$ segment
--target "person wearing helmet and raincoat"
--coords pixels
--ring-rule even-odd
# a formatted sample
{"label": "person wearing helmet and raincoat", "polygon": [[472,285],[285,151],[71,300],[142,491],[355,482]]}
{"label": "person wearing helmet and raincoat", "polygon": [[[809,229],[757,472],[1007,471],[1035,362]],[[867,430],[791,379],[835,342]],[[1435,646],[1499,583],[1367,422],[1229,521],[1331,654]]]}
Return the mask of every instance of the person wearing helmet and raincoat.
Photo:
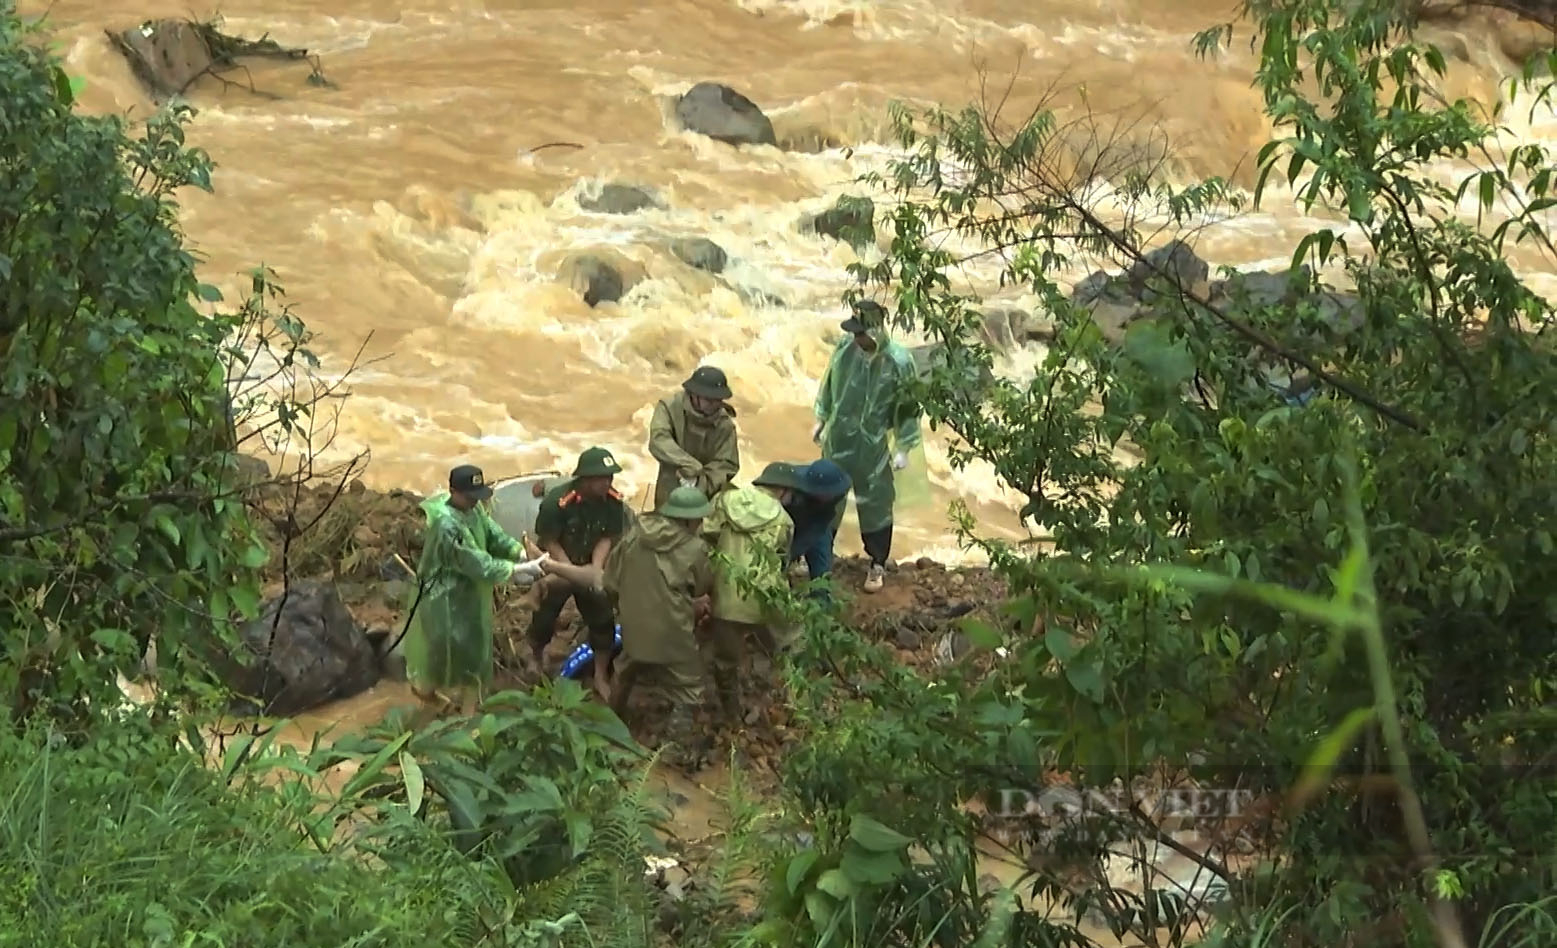
{"label": "person wearing helmet and raincoat", "polygon": [[864,549],[871,562],[863,591],[880,591],[891,549],[895,495],[894,474],[908,465],[908,453],[922,443],[919,408],[912,401],[907,390],[917,371],[910,353],[887,335],[885,309],[872,301],[859,301],[841,327],[850,336],[839,343],[821,380],[814,406],[816,421],[811,437],[821,445],[823,457],[834,462],[847,473],[852,483]]}
{"label": "person wearing helmet and raincoat", "polygon": [[714,581],[708,546],[699,535],[700,522],[714,510],[697,488],[677,487],[653,513],[646,514],[607,557],[603,584],[617,601],[622,629],[623,649],[613,683],[611,707],[625,719],[630,693],[645,677],[658,677],[674,704],[664,735],[676,745],[667,758],[690,772],[700,768],[711,745],[695,731],[694,714],[703,701],[705,670],[695,631]]}
{"label": "person wearing helmet and raincoat", "polygon": [[677,486],[696,487],[711,499],[726,487],[740,468],[734,410],[727,402],[732,396],[724,371],[712,366],[701,366],[682,384],[682,391],[656,403],[649,427],[648,451],[660,464],[654,495],[654,506],[662,505]]}
{"label": "person wearing helmet and raincoat", "polygon": [[540,577],[546,557],[525,561],[523,545],[502,530],[480,503],[493,495],[479,467],[463,464],[450,471],[448,492],[426,499],[421,506],[427,518],[425,538],[417,573],[418,585],[406,633],[406,673],[419,697],[430,701],[443,688],[482,688],[491,682],[493,663],[494,609],[492,591],[497,584],[512,581],[528,585]]}
{"label": "person wearing helmet and raincoat", "polygon": [[754,640],[770,660],[782,644],[774,634],[760,595],[747,589],[785,589],[784,570],[795,527],[783,504],[790,499],[797,480],[793,465],[774,461],[747,487],[732,487],[715,497],[710,516],[704,521],[703,534],[718,554],[714,561],[715,580],[711,603],[713,671],[722,710],[729,724],[740,725],[746,712],[741,677],[748,640]]}

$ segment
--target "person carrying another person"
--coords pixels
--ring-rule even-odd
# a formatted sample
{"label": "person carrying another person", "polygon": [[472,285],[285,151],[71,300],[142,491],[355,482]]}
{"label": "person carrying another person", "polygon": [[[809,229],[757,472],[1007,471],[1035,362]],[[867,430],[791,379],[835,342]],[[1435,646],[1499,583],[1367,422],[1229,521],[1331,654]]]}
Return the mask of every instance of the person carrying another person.
{"label": "person carrying another person", "polygon": [[623,649],[615,676],[611,706],[625,720],[631,690],[645,677],[659,678],[673,704],[664,736],[675,745],[666,758],[691,773],[701,768],[711,744],[695,731],[695,712],[703,703],[705,669],[695,631],[714,583],[708,545],[699,535],[700,524],[714,509],[698,489],[678,486],[654,512],[643,516],[607,559],[603,584],[615,599],[622,618]]}
{"label": "person carrying another person", "polygon": [[795,526],[784,506],[793,494],[797,480],[794,465],[774,461],[747,487],[731,487],[714,498],[711,515],[704,521],[703,534],[716,551],[711,609],[714,678],[725,719],[734,727],[742,723],[746,710],[741,678],[748,640],[754,640],[771,660],[783,643],[777,642],[758,589],[774,590],[787,587],[783,577]]}
{"label": "person carrying another person", "polygon": [[662,505],[677,486],[696,487],[709,499],[725,488],[740,468],[734,410],[727,402],[732,396],[724,371],[712,366],[701,366],[682,384],[682,391],[656,403],[649,426],[648,451],[660,464],[654,492],[654,506]]}
{"label": "person carrying another person", "polygon": [[[622,470],[607,449],[596,446],[581,453],[571,479],[546,491],[536,517],[535,528],[537,546],[557,563],[603,570],[608,554],[627,531],[631,521],[631,512],[613,486],[613,477]],[[541,584],[540,599],[526,634],[537,666],[544,669],[544,650],[553,637],[560,613],[571,597],[576,605],[595,655],[606,657],[594,663],[594,687],[602,698],[609,699],[610,660],[615,640],[615,619],[609,596],[596,584],[581,581],[584,575],[565,576],[550,571]]]}
{"label": "person carrying another person", "polygon": [[909,387],[917,372],[911,355],[887,334],[885,309],[872,301],[855,302],[852,315],[840,325],[850,337],[840,341],[821,380],[813,409],[817,420],[811,438],[821,445],[823,457],[834,461],[851,477],[861,535],[871,565],[862,589],[871,593],[881,590],[891,549],[895,489],[893,472],[907,467],[907,453],[922,443],[919,408],[911,399]]}
{"label": "person carrying another person", "polygon": [[493,586],[510,581],[527,585],[541,577],[545,555],[525,562],[523,545],[506,533],[480,504],[493,494],[480,468],[461,464],[449,473],[448,492],[430,497],[420,505],[427,518],[423,547],[416,574],[418,582],[406,631],[406,673],[417,696],[431,701],[440,689],[481,689],[492,682],[494,621]]}
{"label": "person carrying another person", "polygon": [[827,459],[820,459],[795,470],[795,486],[785,505],[795,527],[786,566],[804,558],[810,580],[824,579],[831,575],[835,539],[851,484],[850,476],[837,464]]}

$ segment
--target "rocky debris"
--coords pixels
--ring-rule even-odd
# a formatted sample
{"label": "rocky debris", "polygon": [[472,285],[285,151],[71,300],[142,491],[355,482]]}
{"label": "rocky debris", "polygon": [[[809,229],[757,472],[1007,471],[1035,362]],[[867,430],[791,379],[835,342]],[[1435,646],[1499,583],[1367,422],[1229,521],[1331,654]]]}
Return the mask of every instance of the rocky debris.
{"label": "rocky debris", "polygon": [[658,199],[646,189],[638,186],[615,183],[606,183],[596,191],[580,195],[577,202],[582,209],[598,213],[625,215],[662,207]]}
{"label": "rocky debris", "polygon": [[1496,47],[1517,66],[1523,66],[1532,56],[1548,52],[1554,47],[1553,26],[1557,24],[1557,10],[1542,0],[1507,0],[1500,4],[1475,4],[1459,0],[1414,0],[1414,11],[1424,26],[1437,27],[1429,38],[1442,48],[1457,42],[1465,45],[1461,33],[1490,37]]}
{"label": "rocky debris", "polygon": [[224,677],[236,692],[257,702],[265,714],[297,714],[322,704],[359,694],[380,680],[380,657],[331,583],[302,580],[265,604],[259,617],[245,625],[240,635],[249,656],[231,662]]}
{"label": "rocky debris", "polygon": [[[242,67],[243,59],[266,58],[309,62],[313,68],[307,80],[311,85],[332,86],[320,71],[317,60],[307,49],[282,46],[267,38],[251,41],[222,33],[213,24],[179,19],[148,20],[135,28],[106,32],[112,44],[124,57],[141,83],[159,100],[183,94],[203,77],[213,76],[227,85],[237,84],[223,78],[223,73]],[[250,92],[274,98],[273,94],[263,93],[249,85]]]}
{"label": "rocky debris", "polygon": [[1150,314],[1156,291],[1153,284],[1179,285],[1219,307],[1235,310],[1282,304],[1295,306],[1306,298],[1318,306],[1323,321],[1342,333],[1361,326],[1360,309],[1356,296],[1328,290],[1307,294],[1310,274],[1306,266],[1294,271],[1282,270],[1239,273],[1228,279],[1207,283],[1211,265],[1197,256],[1185,242],[1177,240],[1153,251],[1121,275],[1097,271],[1077,283],[1071,293],[1071,303],[1087,308],[1105,337],[1116,344],[1122,342],[1126,329]]}
{"label": "rocky debris", "polygon": [[559,278],[574,288],[589,306],[594,307],[603,302],[615,302],[621,299],[630,286],[620,269],[611,261],[600,255],[587,253],[572,255],[565,259],[559,273]]}
{"label": "rocky debris", "polygon": [[832,207],[802,222],[802,231],[813,233],[849,243],[858,248],[866,245],[875,239],[874,224],[874,204],[870,199],[845,196],[839,198]]}
{"label": "rocky debris", "polygon": [[827,129],[812,125],[792,129],[783,134],[779,141],[779,147],[786,151],[815,154],[844,147],[847,143]]}
{"label": "rocky debris", "polygon": [[716,243],[706,238],[682,238],[673,241],[670,246],[672,254],[688,265],[697,269],[716,274],[721,273],[729,262],[726,251]]}
{"label": "rocky debris", "polygon": [[729,86],[711,82],[699,82],[679,98],[675,107],[676,118],[685,129],[731,145],[777,145],[772,123],[756,104]]}

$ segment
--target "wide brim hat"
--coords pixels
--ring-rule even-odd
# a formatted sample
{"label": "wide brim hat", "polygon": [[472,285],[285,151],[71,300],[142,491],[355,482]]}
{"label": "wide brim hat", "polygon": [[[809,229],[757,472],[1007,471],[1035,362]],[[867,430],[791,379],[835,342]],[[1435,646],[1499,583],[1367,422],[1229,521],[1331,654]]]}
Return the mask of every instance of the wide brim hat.
{"label": "wide brim hat", "polygon": [[684,391],[699,397],[722,401],[730,399],[733,395],[724,372],[714,366],[703,366],[696,369],[682,385]]}
{"label": "wide brim hat", "polygon": [[879,304],[869,300],[860,300],[853,303],[853,313],[841,323],[842,330],[852,334],[864,333],[880,327],[885,322],[886,310]]}
{"label": "wide brim hat", "polygon": [[608,450],[602,447],[592,447],[582,452],[576,467],[573,473],[573,477],[589,477],[612,476],[623,470]]}
{"label": "wide brim hat", "polygon": [[672,491],[663,504],[657,508],[656,513],[667,518],[686,520],[700,520],[712,513],[713,507],[703,493],[696,488],[682,486]]}
{"label": "wide brim hat", "polygon": [[799,490],[803,490],[804,486],[800,474],[800,468],[793,464],[779,461],[775,461],[768,464],[758,476],[752,480],[753,485]]}
{"label": "wide brim hat", "polygon": [[836,463],[826,459],[821,459],[811,463],[797,472],[800,482],[798,489],[807,494],[826,500],[831,500],[842,496],[850,490],[852,482],[848,474]]}

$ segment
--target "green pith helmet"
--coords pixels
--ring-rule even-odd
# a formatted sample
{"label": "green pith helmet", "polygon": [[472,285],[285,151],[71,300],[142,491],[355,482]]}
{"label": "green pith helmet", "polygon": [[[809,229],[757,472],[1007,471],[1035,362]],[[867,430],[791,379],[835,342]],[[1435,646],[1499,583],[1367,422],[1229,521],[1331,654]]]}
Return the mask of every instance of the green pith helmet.
{"label": "green pith helmet", "polygon": [[725,373],[716,367],[710,366],[701,366],[695,370],[683,384],[683,389],[689,394],[704,398],[720,401],[724,401],[733,397]]}
{"label": "green pith helmet", "polygon": [[587,449],[581,453],[573,477],[589,477],[612,476],[622,471],[609,450],[603,447],[595,446]]}
{"label": "green pith helmet", "polygon": [[703,493],[696,488],[682,486],[673,490],[666,500],[655,512],[662,516],[680,520],[700,520],[712,513],[713,508]]}
{"label": "green pith helmet", "polygon": [[759,476],[752,480],[753,485],[799,490],[803,489],[803,483],[795,465],[786,462],[777,461],[768,463]]}

